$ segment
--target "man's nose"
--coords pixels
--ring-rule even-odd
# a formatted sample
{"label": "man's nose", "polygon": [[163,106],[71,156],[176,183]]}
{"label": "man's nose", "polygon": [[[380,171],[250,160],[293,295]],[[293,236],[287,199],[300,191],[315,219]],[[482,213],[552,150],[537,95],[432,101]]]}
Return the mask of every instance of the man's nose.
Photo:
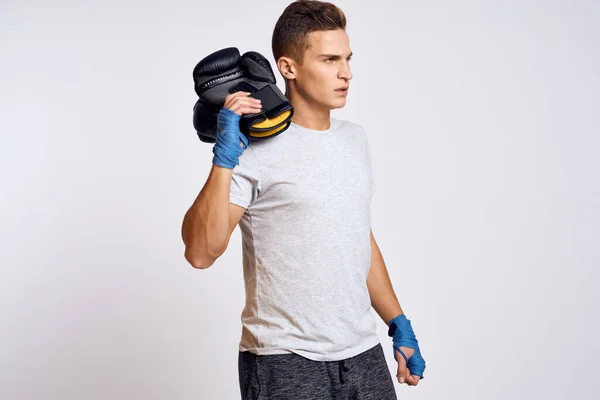
{"label": "man's nose", "polygon": [[338,76],[340,79],[351,80],[352,78],[352,74],[350,69],[350,65],[348,63],[344,63],[340,69]]}

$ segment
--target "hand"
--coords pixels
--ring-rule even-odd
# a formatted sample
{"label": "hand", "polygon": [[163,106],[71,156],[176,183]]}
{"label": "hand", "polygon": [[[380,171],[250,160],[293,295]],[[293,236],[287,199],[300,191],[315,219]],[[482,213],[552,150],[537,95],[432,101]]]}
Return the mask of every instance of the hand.
{"label": "hand", "polygon": [[402,312],[388,323],[388,336],[393,338],[393,352],[394,357],[398,363],[398,369],[397,378],[400,383],[406,383],[412,386],[416,386],[420,380],[424,378],[423,374],[426,367],[426,363],[421,354],[418,343],[410,322]]}
{"label": "hand", "polygon": [[[396,359],[398,363],[397,376],[399,383],[405,383],[410,386],[416,386],[421,378],[416,375],[411,375],[410,371],[406,364],[406,360],[405,359],[400,352],[396,350]],[[406,347],[400,346],[400,348],[408,360],[413,355],[414,349]]]}
{"label": "hand", "polygon": [[261,112],[262,103],[260,99],[257,99],[249,96],[252,93],[241,91],[236,92],[226,96],[223,108],[227,108],[239,115],[248,114],[253,114]]}

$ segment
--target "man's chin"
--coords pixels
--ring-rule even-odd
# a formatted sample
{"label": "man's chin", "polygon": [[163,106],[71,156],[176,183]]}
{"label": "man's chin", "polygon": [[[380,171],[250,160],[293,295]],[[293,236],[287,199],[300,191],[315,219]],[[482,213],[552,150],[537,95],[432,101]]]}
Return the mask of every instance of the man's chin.
{"label": "man's chin", "polygon": [[341,99],[343,100],[338,100],[334,102],[332,102],[331,106],[330,106],[332,110],[334,109],[338,109],[343,108],[346,104],[346,99]]}

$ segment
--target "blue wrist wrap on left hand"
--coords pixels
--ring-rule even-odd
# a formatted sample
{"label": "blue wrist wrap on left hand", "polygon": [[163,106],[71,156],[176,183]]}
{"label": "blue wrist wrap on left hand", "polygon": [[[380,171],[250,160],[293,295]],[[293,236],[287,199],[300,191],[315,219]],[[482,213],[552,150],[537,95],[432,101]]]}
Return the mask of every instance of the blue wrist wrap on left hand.
{"label": "blue wrist wrap on left hand", "polygon": [[[401,314],[390,321],[389,325],[388,336],[393,338],[394,359],[396,359],[396,351],[400,352],[406,361],[407,366],[410,371],[411,375],[416,375],[423,379],[423,374],[426,366],[425,361],[422,357],[418,346],[418,342],[412,328],[410,320],[408,320],[404,314]],[[400,346],[414,349],[413,355],[408,359],[400,348]]]}

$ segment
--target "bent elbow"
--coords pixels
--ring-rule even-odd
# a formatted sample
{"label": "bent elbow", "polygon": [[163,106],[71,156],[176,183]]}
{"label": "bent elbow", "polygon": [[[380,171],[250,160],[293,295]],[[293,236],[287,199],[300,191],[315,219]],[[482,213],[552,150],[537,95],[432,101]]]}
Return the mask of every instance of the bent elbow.
{"label": "bent elbow", "polygon": [[188,259],[188,261],[193,268],[203,270],[208,268],[212,266],[213,264],[206,263],[200,262],[194,260],[190,261]]}
{"label": "bent elbow", "polygon": [[196,251],[187,247],[184,255],[186,260],[193,268],[198,269],[206,269],[212,266],[217,257],[213,257],[208,254],[204,255],[200,254]]}

